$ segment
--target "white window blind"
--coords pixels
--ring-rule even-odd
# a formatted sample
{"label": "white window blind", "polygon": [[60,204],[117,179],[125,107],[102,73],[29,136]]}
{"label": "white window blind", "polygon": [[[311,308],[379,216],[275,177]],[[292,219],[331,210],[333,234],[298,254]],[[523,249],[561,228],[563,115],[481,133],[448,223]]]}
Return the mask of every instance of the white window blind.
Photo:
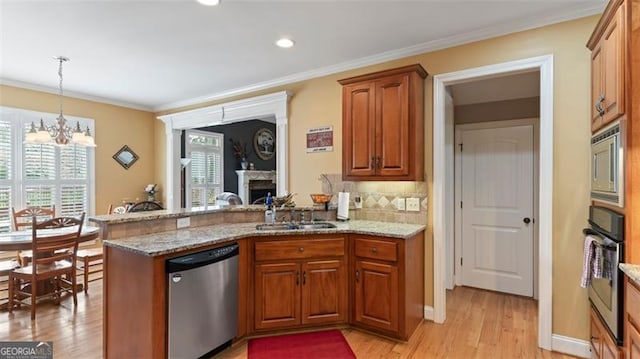
{"label": "white window blind", "polygon": [[13,170],[13,159],[14,153],[13,148],[14,130],[11,122],[7,119],[0,118],[0,232],[8,232],[11,228],[10,209],[13,203],[12,198]]}
{"label": "white window blind", "polygon": [[[32,122],[38,123],[42,117],[46,125],[54,125],[57,114],[37,112],[0,106],[0,232],[10,230],[11,225],[10,208],[22,209],[28,206],[56,206],[56,216],[76,216],[84,212],[92,216],[95,206],[95,173],[94,168],[95,152],[93,148],[71,145],[66,146],[23,144],[24,138]],[[69,127],[79,121],[82,128],[90,127],[91,133],[95,133],[93,120],[66,116]]]}
{"label": "white window blind", "polygon": [[187,149],[188,156],[192,159],[189,167],[188,180],[188,188],[186,192],[191,195],[187,197],[187,207],[205,209],[216,204],[216,198],[223,190],[223,135],[218,133],[205,132],[199,131],[188,131],[186,135]]}

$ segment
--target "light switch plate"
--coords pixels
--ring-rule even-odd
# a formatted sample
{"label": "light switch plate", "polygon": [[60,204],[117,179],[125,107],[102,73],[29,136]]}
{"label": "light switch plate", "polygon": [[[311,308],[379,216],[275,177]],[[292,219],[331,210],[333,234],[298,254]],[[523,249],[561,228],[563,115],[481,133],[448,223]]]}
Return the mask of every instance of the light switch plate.
{"label": "light switch plate", "polygon": [[177,219],[177,223],[176,225],[177,229],[188,227],[190,226],[190,217],[182,217],[184,218],[179,218]]}
{"label": "light switch plate", "polygon": [[398,211],[405,211],[405,198],[397,198],[396,201],[396,206]]}
{"label": "light switch plate", "polygon": [[406,201],[406,210],[409,211],[416,211],[416,212],[420,211],[420,202],[419,198],[407,198]]}

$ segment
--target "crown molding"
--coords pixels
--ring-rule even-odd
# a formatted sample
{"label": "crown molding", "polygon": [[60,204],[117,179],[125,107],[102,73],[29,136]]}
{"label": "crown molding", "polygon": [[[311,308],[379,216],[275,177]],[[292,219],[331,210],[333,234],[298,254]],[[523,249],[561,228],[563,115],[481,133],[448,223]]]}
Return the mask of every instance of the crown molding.
{"label": "crown molding", "polygon": [[[153,107],[129,102],[116,100],[104,97],[96,96],[73,91],[64,90],[64,97],[68,97],[96,102],[128,108],[142,111],[153,112]],[[31,90],[58,95],[59,93],[59,89],[25,82],[0,78],[0,85],[10,86],[23,89]]]}
{"label": "crown molding", "polygon": [[586,5],[573,8],[569,11],[561,12],[556,11],[532,18],[521,19],[457,35],[447,37],[399,49],[389,51],[366,57],[274,79],[208,95],[161,105],[153,108],[156,112],[190,106],[267,89],[359,68],[430,52],[513,33],[532,29],[602,13],[607,4],[603,3],[599,5]]}

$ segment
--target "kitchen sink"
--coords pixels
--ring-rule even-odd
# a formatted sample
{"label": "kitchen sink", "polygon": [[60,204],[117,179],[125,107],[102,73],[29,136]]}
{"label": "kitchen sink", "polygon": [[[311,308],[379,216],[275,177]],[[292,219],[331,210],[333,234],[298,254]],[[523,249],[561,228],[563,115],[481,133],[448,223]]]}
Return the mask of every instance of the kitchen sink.
{"label": "kitchen sink", "polygon": [[332,224],[333,223],[322,222],[319,222],[315,223],[305,223],[297,224],[298,229],[308,230],[321,229],[325,229],[336,228],[336,225]]}
{"label": "kitchen sink", "polygon": [[266,224],[260,224],[256,226],[257,231],[258,230],[292,230],[297,229],[296,225],[292,223],[270,223]]}
{"label": "kitchen sink", "polygon": [[256,230],[276,230],[280,231],[285,230],[305,230],[326,229],[337,228],[334,224],[326,222],[309,222],[307,223],[278,223],[262,224],[256,225]]}

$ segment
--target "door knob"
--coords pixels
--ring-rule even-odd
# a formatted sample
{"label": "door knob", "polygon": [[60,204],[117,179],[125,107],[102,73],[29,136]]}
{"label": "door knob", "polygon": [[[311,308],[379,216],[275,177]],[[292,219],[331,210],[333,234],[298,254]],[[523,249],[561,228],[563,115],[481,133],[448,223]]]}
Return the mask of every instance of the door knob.
{"label": "door knob", "polygon": [[531,219],[527,217],[526,216],[523,220],[523,221],[525,224],[529,224],[531,221]]}

